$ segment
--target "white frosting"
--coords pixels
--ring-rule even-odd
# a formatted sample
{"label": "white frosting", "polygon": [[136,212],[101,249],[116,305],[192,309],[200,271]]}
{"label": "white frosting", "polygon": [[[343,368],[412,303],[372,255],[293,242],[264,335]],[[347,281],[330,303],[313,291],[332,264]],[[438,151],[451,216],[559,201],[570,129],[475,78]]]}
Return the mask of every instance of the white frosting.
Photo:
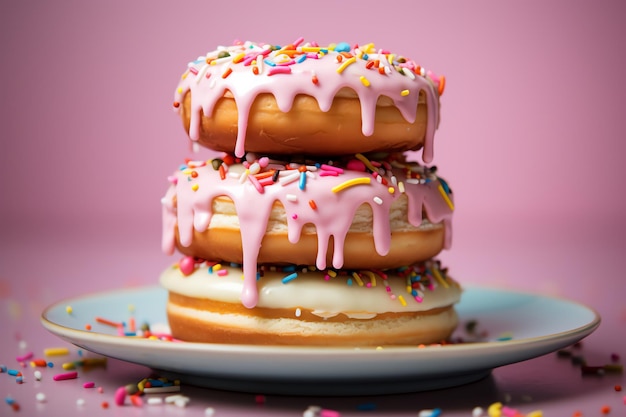
{"label": "white frosting", "polygon": [[[298,268],[296,278],[283,283],[285,277],[290,276],[294,272],[275,272],[265,271],[262,277],[257,281],[259,296],[257,307],[306,309],[321,317],[332,317],[341,313],[353,318],[367,319],[382,313],[393,312],[427,311],[438,307],[449,306],[459,301],[461,290],[458,284],[448,276],[441,281],[432,277],[430,289],[426,286],[418,290],[423,300],[419,303],[407,289],[407,279],[387,273],[389,279],[384,279],[379,275],[374,274],[375,281],[371,280],[371,274],[361,274],[360,279],[362,287],[354,276],[349,274],[325,278],[326,273],[322,271],[311,271],[303,272]],[[202,298],[231,303],[240,303],[243,285],[244,285],[242,268],[226,266],[213,267],[212,273],[207,265],[202,265],[188,276],[184,276],[176,267],[169,268],[162,273],[160,280],[164,288],[175,293],[196,298]],[[227,271],[226,275],[218,276],[218,269]]]}

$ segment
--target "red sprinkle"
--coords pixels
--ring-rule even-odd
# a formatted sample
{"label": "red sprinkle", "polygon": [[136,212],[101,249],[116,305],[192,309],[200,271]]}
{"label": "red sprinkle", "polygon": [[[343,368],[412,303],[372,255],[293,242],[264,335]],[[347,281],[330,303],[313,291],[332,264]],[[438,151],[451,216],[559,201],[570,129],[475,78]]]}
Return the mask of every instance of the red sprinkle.
{"label": "red sprinkle", "polygon": [[224,79],[228,77],[232,72],[232,68],[228,67],[222,75],[223,80]]}

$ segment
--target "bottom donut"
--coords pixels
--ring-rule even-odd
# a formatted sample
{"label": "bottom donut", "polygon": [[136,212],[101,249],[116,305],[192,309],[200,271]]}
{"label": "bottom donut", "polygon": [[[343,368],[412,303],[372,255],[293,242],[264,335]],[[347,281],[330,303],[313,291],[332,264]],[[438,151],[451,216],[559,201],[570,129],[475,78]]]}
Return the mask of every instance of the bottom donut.
{"label": "bottom donut", "polygon": [[241,267],[197,261],[193,274],[183,275],[176,264],[161,274],[161,284],[168,292],[167,313],[172,336],[183,341],[213,343],[271,345],[350,346],[420,345],[445,342],[457,326],[458,319],[453,305],[460,300],[462,289],[435,260],[392,270],[316,270],[312,267],[283,266],[279,267],[260,266],[257,277],[258,305],[250,309],[242,305],[240,299],[243,284]]}

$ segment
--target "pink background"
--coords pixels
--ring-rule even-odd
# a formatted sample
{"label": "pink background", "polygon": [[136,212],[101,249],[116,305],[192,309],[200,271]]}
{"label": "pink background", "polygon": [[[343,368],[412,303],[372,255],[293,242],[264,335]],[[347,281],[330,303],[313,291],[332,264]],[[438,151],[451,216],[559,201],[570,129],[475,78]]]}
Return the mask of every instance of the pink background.
{"label": "pink background", "polygon": [[[399,52],[448,78],[442,102],[442,123],[435,140],[435,162],[456,195],[453,248],[441,255],[459,281],[566,297],[588,304],[603,314],[603,323],[590,342],[605,358],[613,348],[625,356],[626,303],[623,270],[626,242],[626,203],[622,161],[626,150],[625,6],[620,0],[594,1],[360,1],[264,2],[208,1],[160,2],[143,0],[94,2],[62,1],[0,1],[1,93],[0,142],[0,321],[4,329],[41,345],[54,339],[40,328],[37,318],[46,305],[67,297],[128,286],[156,284],[159,272],[176,259],[160,253],[160,200],[167,186],[166,177],[191,153],[181,123],[171,109],[175,84],[189,61],[220,44],[230,44],[234,39],[287,43],[301,36],[321,44],[333,42],[368,43]],[[539,406],[572,412],[558,406],[569,394],[548,392]],[[6,340],[0,346],[0,362],[9,360],[16,348]],[[516,368],[508,368],[514,381],[543,390],[532,378],[515,378]],[[549,374],[545,379],[554,386],[561,386]],[[589,385],[577,387],[577,393],[586,393]],[[543,369],[540,360],[528,369]]]}

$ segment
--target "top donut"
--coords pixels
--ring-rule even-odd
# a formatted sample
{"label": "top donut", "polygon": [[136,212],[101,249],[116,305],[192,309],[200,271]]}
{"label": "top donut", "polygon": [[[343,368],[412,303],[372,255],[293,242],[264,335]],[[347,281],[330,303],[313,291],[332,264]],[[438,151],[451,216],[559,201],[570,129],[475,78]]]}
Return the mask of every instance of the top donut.
{"label": "top donut", "polygon": [[301,38],[290,44],[282,46],[247,41],[216,49],[188,64],[176,90],[173,106],[180,114],[190,138],[213,150],[233,153],[241,158],[247,151],[266,154],[343,155],[383,151],[392,152],[423,149],[422,159],[429,163],[433,156],[433,137],[439,121],[439,98],[445,87],[445,78],[425,69],[409,59],[382,49],[377,49],[373,44],[353,45],[342,43],[321,46],[314,42],[306,42]]}

